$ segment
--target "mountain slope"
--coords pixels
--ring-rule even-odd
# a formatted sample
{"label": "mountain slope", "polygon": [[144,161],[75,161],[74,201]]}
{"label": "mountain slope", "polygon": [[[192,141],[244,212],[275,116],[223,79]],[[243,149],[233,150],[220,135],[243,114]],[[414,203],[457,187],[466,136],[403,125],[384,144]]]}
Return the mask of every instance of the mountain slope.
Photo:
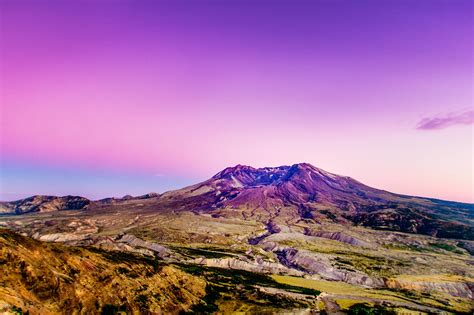
{"label": "mountain slope", "polygon": [[137,314],[149,312],[160,313],[177,313],[181,311],[187,311],[205,295],[205,284],[203,280],[183,272],[174,267],[153,259],[121,252],[108,252],[91,248],[71,247],[60,244],[40,242],[0,228],[0,314],[12,309],[28,310],[32,314],[71,314],[79,311],[85,314],[114,314],[120,311]]}
{"label": "mountain slope", "polygon": [[349,177],[332,174],[309,164],[304,163],[271,168],[256,168],[239,165],[225,169],[206,181],[183,189],[163,194],[159,201],[175,209],[190,210],[196,212],[211,212],[217,216],[240,216],[245,219],[251,218],[264,222],[276,222],[294,224],[302,220],[308,220],[316,223],[324,220],[368,226],[373,228],[425,234],[443,237],[474,239],[474,205],[395,194],[367,186]]}

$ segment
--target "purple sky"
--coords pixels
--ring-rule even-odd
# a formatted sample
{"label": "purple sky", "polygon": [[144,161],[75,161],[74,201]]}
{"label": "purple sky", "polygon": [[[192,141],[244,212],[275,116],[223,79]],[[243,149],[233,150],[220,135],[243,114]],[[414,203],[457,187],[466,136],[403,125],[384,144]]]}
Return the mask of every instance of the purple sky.
{"label": "purple sky", "polygon": [[237,164],[272,166],[307,162],[332,172],[351,176],[369,185],[401,193],[473,202],[473,2],[453,0],[345,1],[73,1],[44,1],[0,0],[1,162],[0,199],[13,199],[33,194],[78,194],[93,198],[169,190],[206,179],[225,167]]}

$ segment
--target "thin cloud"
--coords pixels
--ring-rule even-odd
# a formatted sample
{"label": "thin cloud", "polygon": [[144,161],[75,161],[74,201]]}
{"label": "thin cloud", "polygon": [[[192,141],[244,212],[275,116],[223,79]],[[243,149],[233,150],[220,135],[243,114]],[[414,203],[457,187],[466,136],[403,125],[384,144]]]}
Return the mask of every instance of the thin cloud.
{"label": "thin cloud", "polygon": [[459,125],[467,125],[474,124],[474,110],[469,110],[471,111],[466,111],[462,112],[445,114],[426,118],[424,118],[417,124],[416,129],[421,130],[438,130],[447,128],[452,126]]}

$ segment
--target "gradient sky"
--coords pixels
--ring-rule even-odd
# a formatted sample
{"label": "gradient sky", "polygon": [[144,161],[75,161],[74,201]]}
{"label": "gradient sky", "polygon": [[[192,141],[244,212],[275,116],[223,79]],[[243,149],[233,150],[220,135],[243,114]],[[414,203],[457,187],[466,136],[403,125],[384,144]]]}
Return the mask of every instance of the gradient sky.
{"label": "gradient sky", "polygon": [[260,167],[307,162],[331,172],[350,176],[371,186],[401,193],[474,203],[473,180],[473,2],[457,0],[341,1],[106,1],[46,1],[0,0],[0,124],[0,199],[10,200],[34,194],[75,194],[93,198],[160,192],[204,180],[228,166],[244,164]]}

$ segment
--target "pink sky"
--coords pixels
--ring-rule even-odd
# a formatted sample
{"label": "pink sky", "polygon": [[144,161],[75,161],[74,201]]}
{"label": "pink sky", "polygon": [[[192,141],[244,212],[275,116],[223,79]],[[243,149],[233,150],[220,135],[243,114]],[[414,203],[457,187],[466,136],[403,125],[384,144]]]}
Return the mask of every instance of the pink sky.
{"label": "pink sky", "polygon": [[[1,46],[1,172],[0,197],[23,196],[39,193],[63,194],[68,193],[98,197],[126,194],[127,185],[117,185],[117,173],[128,177],[132,184],[131,193],[167,190],[208,178],[220,170],[231,165],[273,166],[307,162],[332,172],[353,177],[369,185],[399,193],[470,202],[474,202],[473,184],[472,5],[471,1],[426,1],[362,2],[356,6],[346,2],[284,3],[270,7],[245,4],[219,5],[215,2],[181,2],[175,5],[142,1],[100,2],[84,1],[77,5],[54,1],[38,3],[6,1],[0,4],[2,12]],[[56,174],[73,171],[80,185]]]}

